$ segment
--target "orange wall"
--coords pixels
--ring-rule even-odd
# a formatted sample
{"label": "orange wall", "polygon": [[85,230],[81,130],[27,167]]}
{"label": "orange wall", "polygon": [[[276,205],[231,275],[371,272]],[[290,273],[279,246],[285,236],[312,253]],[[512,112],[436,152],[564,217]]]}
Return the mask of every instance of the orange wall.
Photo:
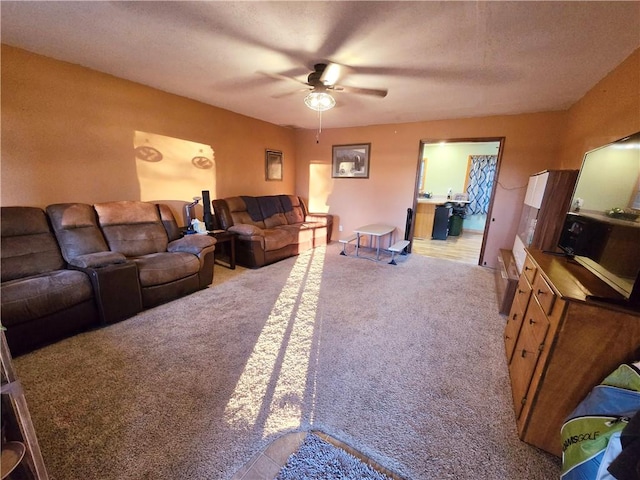
{"label": "orange wall", "polygon": [[[404,235],[407,208],[413,207],[414,193],[418,163],[420,140],[460,139],[505,137],[501,167],[499,173],[491,225],[485,248],[485,265],[495,267],[498,249],[512,246],[529,175],[547,168],[557,167],[558,163],[561,135],[566,119],[564,111],[525,115],[503,116],[323,130],[318,145],[314,131],[298,131],[297,136],[297,194],[309,199],[310,210],[330,212],[337,216],[333,226],[343,225],[343,233],[334,232],[337,237],[344,235],[360,225],[381,222],[396,226],[400,236]],[[331,179],[332,144],[371,143],[370,168],[370,179]]]}
{"label": "orange wall", "polygon": [[[204,189],[212,190],[212,198],[243,194],[297,193],[308,200],[311,211],[329,211],[337,216],[336,227],[342,223],[345,234],[360,224],[376,221],[391,223],[403,234],[407,207],[412,207],[420,140],[505,137],[501,168],[484,256],[485,265],[494,267],[498,248],[511,248],[529,174],[548,168],[578,168],[585,151],[640,130],[640,49],[607,76],[568,111],[324,130],[317,145],[314,130],[294,131],[128,81],[2,45],[2,126],[1,204],[43,206],[58,202],[77,201],[90,203],[124,199],[141,199],[141,181],[133,148],[136,131],[175,139],[177,144],[210,146],[215,153],[215,175],[208,171],[194,178],[190,193],[176,200],[188,201]],[[370,179],[331,179],[330,168],[333,144],[371,143]],[[284,151],[284,181],[266,182],[264,176],[264,152],[266,148]],[[156,195],[160,196],[164,188],[176,175],[158,166]]]}
{"label": "orange wall", "polygon": [[598,83],[578,102],[569,109],[568,116],[568,127],[563,138],[562,161],[565,168],[580,168],[584,153],[629,135],[640,131],[640,49],[638,49],[608,75]]}
{"label": "orange wall", "polygon": [[[485,246],[483,264],[495,268],[498,249],[512,247],[529,175],[544,169],[563,168],[579,169],[586,151],[640,130],[640,48],[601,81],[568,111],[414,123],[324,130],[317,145],[314,131],[298,131],[296,136],[297,166],[297,194],[309,198],[310,209],[330,212],[337,216],[334,228],[342,224],[345,232],[334,231],[334,238],[344,235],[360,225],[375,222],[383,222],[396,226],[403,235],[407,208],[412,207],[420,139],[434,140],[462,138],[505,137],[505,141],[495,200]],[[332,144],[371,143],[371,160],[370,179],[331,179]]]}
{"label": "orange wall", "polygon": [[[176,145],[196,143],[211,146],[215,156],[215,178],[210,170],[192,171],[189,153],[183,175],[164,167],[161,162],[151,165],[155,170],[158,200],[189,200],[203,190],[210,190],[213,198],[242,194],[295,193],[295,144],[293,130],[284,128],[78,66],[2,45],[2,124],[1,205],[45,206],[54,203],[76,201],[90,203],[115,200],[153,200],[141,197],[141,187],[134,152],[134,136],[137,131],[173,138]],[[284,161],[283,181],[265,181],[265,152],[267,148],[283,151]],[[163,192],[184,176],[191,181],[181,198],[166,197]]]}

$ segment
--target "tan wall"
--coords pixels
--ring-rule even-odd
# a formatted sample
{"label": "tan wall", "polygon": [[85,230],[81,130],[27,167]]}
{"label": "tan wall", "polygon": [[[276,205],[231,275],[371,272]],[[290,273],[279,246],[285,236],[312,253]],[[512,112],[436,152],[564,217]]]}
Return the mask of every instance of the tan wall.
{"label": "tan wall", "polygon": [[[397,227],[399,237],[404,235],[407,208],[413,207],[414,193],[418,164],[420,140],[432,140],[506,137],[496,191],[496,195],[485,249],[484,264],[495,267],[498,249],[512,246],[529,175],[544,169],[558,167],[561,135],[566,121],[566,112],[553,112],[527,115],[504,116],[324,130],[317,145],[314,131],[298,131],[297,136],[297,194],[309,199],[310,210],[330,212],[337,216],[334,227],[343,226],[343,232],[334,231],[336,237],[344,235],[360,225],[376,222],[383,222]],[[371,143],[370,179],[331,179],[332,144]]]}
{"label": "tan wall", "polygon": [[[1,205],[45,206],[52,203],[77,201],[88,203],[116,200],[176,200],[189,201],[203,190],[210,190],[212,198],[243,194],[295,193],[295,147],[293,131],[98,72],[2,45],[2,124]],[[164,159],[157,163],[136,159],[134,148],[137,132],[148,133],[152,143],[160,142]],[[267,148],[283,151],[284,161],[283,181],[265,181],[265,152]],[[214,168],[197,168],[190,162],[201,144],[207,159],[207,146],[214,150]]]}

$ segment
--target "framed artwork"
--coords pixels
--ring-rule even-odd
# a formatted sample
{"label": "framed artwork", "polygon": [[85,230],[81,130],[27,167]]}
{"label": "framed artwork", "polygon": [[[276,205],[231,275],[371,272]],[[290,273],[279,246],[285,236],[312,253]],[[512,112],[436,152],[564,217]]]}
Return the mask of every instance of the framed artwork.
{"label": "framed artwork", "polygon": [[283,177],[283,155],[281,151],[270,150],[266,150],[265,159],[265,173],[267,181],[282,181]]}
{"label": "framed artwork", "polygon": [[371,143],[363,144],[339,145],[333,145],[332,170],[332,178],[369,178],[370,152]]}

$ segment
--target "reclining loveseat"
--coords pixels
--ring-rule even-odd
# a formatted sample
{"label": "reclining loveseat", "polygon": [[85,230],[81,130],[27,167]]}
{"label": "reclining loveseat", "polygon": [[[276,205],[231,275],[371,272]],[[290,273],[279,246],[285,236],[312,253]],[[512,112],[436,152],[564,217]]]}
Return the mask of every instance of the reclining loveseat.
{"label": "reclining loveseat", "polygon": [[137,201],[116,201],[96,204],[92,206],[84,204],[59,204],[46,207],[65,258],[70,265],[81,268],[92,268],[94,259],[106,256],[116,264],[128,262],[137,266],[137,276],[143,309],[149,308],[204,288],[212,282],[215,238],[204,235],[191,235],[181,238],[173,216],[167,206]]}
{"label": "reclining loveseat", "polygon": [[334,217],[329,214],[309,213],[302,199],[294,195],[274,195],[270,196],[239,196],[213,200],[212,202],[216,227],[236,234],[236,261],[247,268],[257,268],[303,252],[309,249],[326,245],[330,242]]}

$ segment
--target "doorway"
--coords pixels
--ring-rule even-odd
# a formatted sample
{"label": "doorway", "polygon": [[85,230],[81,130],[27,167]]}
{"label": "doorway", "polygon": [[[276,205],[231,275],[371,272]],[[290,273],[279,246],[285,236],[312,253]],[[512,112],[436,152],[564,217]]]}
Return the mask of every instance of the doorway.
{"label": "doorway", "polygon": [[480,138],[470,139],[422,140],[420,145],[414,196],[414,220],[411,227],[412,253],[427,256],[480,265],[486,265],[483,258],[486,236],[490,226],[491,212],[499,170],[504,138]]}

